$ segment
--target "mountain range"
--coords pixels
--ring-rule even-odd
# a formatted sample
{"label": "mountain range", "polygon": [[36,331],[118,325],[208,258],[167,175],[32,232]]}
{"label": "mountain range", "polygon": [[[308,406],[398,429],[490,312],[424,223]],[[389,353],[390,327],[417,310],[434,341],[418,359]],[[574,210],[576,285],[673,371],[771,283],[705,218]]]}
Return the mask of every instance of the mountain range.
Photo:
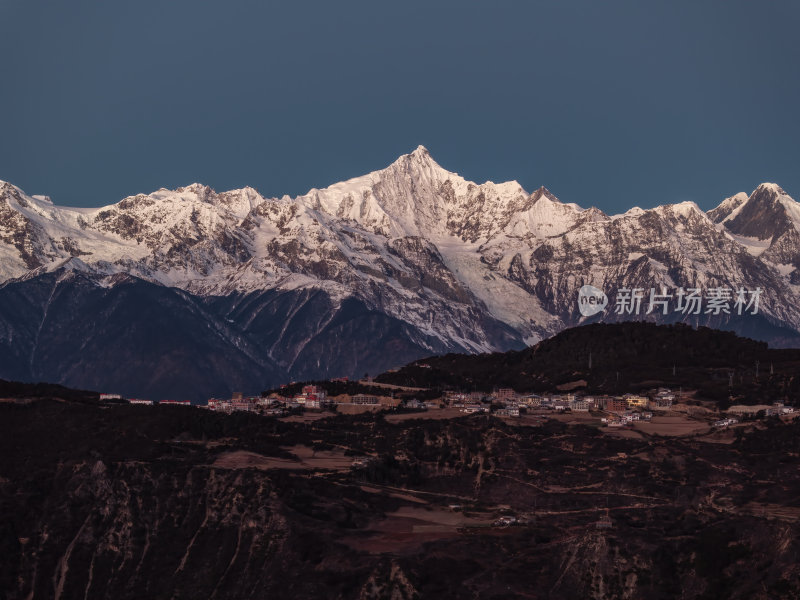
{"label": "mountain range", "polygon": [[[296,197],[266,198],[251,188],[219,193],[201,184],[133,196],[100,208],[61,208],[43,196],[29,195],[10,183],[0,182],[0,378],[53,383],[154,398],[182,397],[197,400],[238,390],[254,391],[294,379],[315,379],[376,373],[433,354],[451,352],[481,353],[524,348],[564,329],[587,322],[644,319],[660,322],[684,322],[726,329],[781,347],[800,346],[800,206],[776,184],[760,184],[753,193],[731,196],[706,213],[691,201],[616,215],[560,201],[544,187],[528,194],[517,182],[475,184],[443,168],[421,146],[384,169]],[[613,303],[596,316],[582,317],[577,301],[579,288],[591,284],[612,298],[622,290],[642,290],[644,308],[650,288],[677,296],[677,290],[728,288],[733,295],[728,311],[687,313],[676,310],[618,314]],[[736,290],[760,290],[756,314],[735,311]]]}

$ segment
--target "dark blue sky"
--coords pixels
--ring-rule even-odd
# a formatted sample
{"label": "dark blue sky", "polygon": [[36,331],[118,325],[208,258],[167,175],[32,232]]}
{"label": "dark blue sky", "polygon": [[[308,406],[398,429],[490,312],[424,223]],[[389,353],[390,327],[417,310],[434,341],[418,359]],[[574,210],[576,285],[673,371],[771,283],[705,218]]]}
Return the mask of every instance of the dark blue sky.
{"label": "dark blue sky", "polygon": [[689,199],[708,209],[726,196],[774,180],[800,200],[800,3],[792,1],[552,1],[301,2],[165,0],[137,2],[0,0],[0,176],[31,193],[49,194],[57,204],[92,206],[114,202],[127,195],[200,181],[220,190],[251,185],[266,195],[297,194],[385,166],[422,143],[443,166],[475,181],[516,179],[530,191],[543,184],[562,199],[612,212]]}

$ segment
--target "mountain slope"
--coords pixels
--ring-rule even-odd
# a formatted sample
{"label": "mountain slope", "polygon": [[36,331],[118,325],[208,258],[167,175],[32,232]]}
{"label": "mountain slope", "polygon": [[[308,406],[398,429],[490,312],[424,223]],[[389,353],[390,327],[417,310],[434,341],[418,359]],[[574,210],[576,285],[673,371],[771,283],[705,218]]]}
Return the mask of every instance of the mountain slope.
{"label": "mountain slope", "polygon": [[61,270],[0,288],[0,359],[4,375],[28,381],[48,381],[57,373],[57,381],[67,385],[82,385],[96,389],[122,392],[129,396],[201,398],[266,379],[286,378],[286,372],[254,346],[239,338],[220,317],[207,310],[197,298],[178,290],[156,285],[126,276],[115,276],[103,285],[79,272]]}
{"label": "mountain slope", "polygon": [[[560,201],[544,187],[529,195],[517,182],[475,184],[441,167],[422,146],[384,169],[293,198],[265,198],[252,188],[220,193],[200,184],[134,196],[101,208],[64,208],[0,182],[0,290],[22,309],[3,313],[0,329],[7,359],[0,367],[0,376],[18,379],[40,377],[79,386],[127,385],[123,378],[100,381],[42,349],[41,338],[64,354],[84,357],[88,364],[110,346],[95,341],[97,324],[82,324],[76,315],[102,315],[111,329],[128,330],[114,319],[137,321],[136,313],[157,315],[162,297],[169,298],[167,314],[189,312],[190,321],[169,318],[163,330],[175,325],[170,344],[197,349],[193,367],[181,361],[173,363],[175,373],[214,373],[207,377],[228,381],[222,391],[260,379],[256,390],[292,376],[357,375],[384,369],[427,354],[445,352],[484,352],[521,348],[586,320],[578,310],[577,293],[586,284],[606,292],[611,306],[590,320],[618,321],[632,317],[615,310],[614,298],[627,289],[657,290],[698,289],[760,290],[758,315],[641,312],[637,317],[662,322],[679,321],[733,329],[778,345],[796,345],[800,328],[800,206],[775,184],[762,184],[749,197],[738,193],[707,214],[690,202],[612,215]],[[125,347],[114,351],[119,362],[139,351],[148,364],[124,363],[135,372],[152,372],[167,348],[131,334]],[[57,327],[45,318],[54,279],[63,282],[53,297],[59,302],[76,288],[60,319],[72,328]],[[112,290],[124,284],[126,290],[142,287],[138,308],[121,309]],[[135,374],[136,388],[155,394],[176,393],[163,379],[149,388]]]}

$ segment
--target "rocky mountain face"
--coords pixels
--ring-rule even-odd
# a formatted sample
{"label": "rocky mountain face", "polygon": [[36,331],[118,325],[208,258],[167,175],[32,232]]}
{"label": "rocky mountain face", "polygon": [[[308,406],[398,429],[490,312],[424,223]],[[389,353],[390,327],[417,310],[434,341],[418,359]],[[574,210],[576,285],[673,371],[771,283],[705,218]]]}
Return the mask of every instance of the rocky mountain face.
{"label": "rocky mountain face", "polygon": [[[240,388],[257,390],[287,379],[375,373],[426,355],[451,351],[482,352],[522,348],[587,319],[578,311],[577,291],[586,284],[602,289],[612,300],[605,312],[589,320],[651,319],[663,322],[682,321],[731,329],[780,345],[799,344],[800,207],[775,184],[763,184],[749,196],[738,194],[707,214],[689,202],[610,216],[596,209],[563,203],[543,187],[529,195],[517,182],[475,184],[441,168],[422,146],[382,170],[294,198],[265,198],[252,188],[220,193],[200,184],[134,196],[101,208],[58,208],[46,197],[28,195],[6,182],[0,188],[0,377],[29,380],[44,379],[82,387],[113,389],[131,395],[203,397]],[[760,290],[758,315],[669,311],[616,314],[613,299],[619,290],[640,288],[645,299],[650,289],[720,288]]]}
{"label": "rocky mountain face", "polygon": [[772,264],[777,266],[790,275],[790,279],[794,284],[798,279],[797,268],[800,264],[800,236],[797,231],[800,220],[800,206],[778,186],[773,184],[763,184],[748,199],[718,221],[755,255]]}

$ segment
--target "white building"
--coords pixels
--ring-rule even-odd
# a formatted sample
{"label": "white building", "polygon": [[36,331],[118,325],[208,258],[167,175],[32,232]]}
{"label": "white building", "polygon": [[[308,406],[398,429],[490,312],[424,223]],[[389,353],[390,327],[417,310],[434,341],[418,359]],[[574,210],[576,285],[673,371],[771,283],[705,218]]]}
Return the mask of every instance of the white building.
{"label": "white building", "polygon": [[573,411],[583,412],[587,412],[590,410],[591,406],[590,402],[584,398],[575,398],[570,404],[570,409]]}

